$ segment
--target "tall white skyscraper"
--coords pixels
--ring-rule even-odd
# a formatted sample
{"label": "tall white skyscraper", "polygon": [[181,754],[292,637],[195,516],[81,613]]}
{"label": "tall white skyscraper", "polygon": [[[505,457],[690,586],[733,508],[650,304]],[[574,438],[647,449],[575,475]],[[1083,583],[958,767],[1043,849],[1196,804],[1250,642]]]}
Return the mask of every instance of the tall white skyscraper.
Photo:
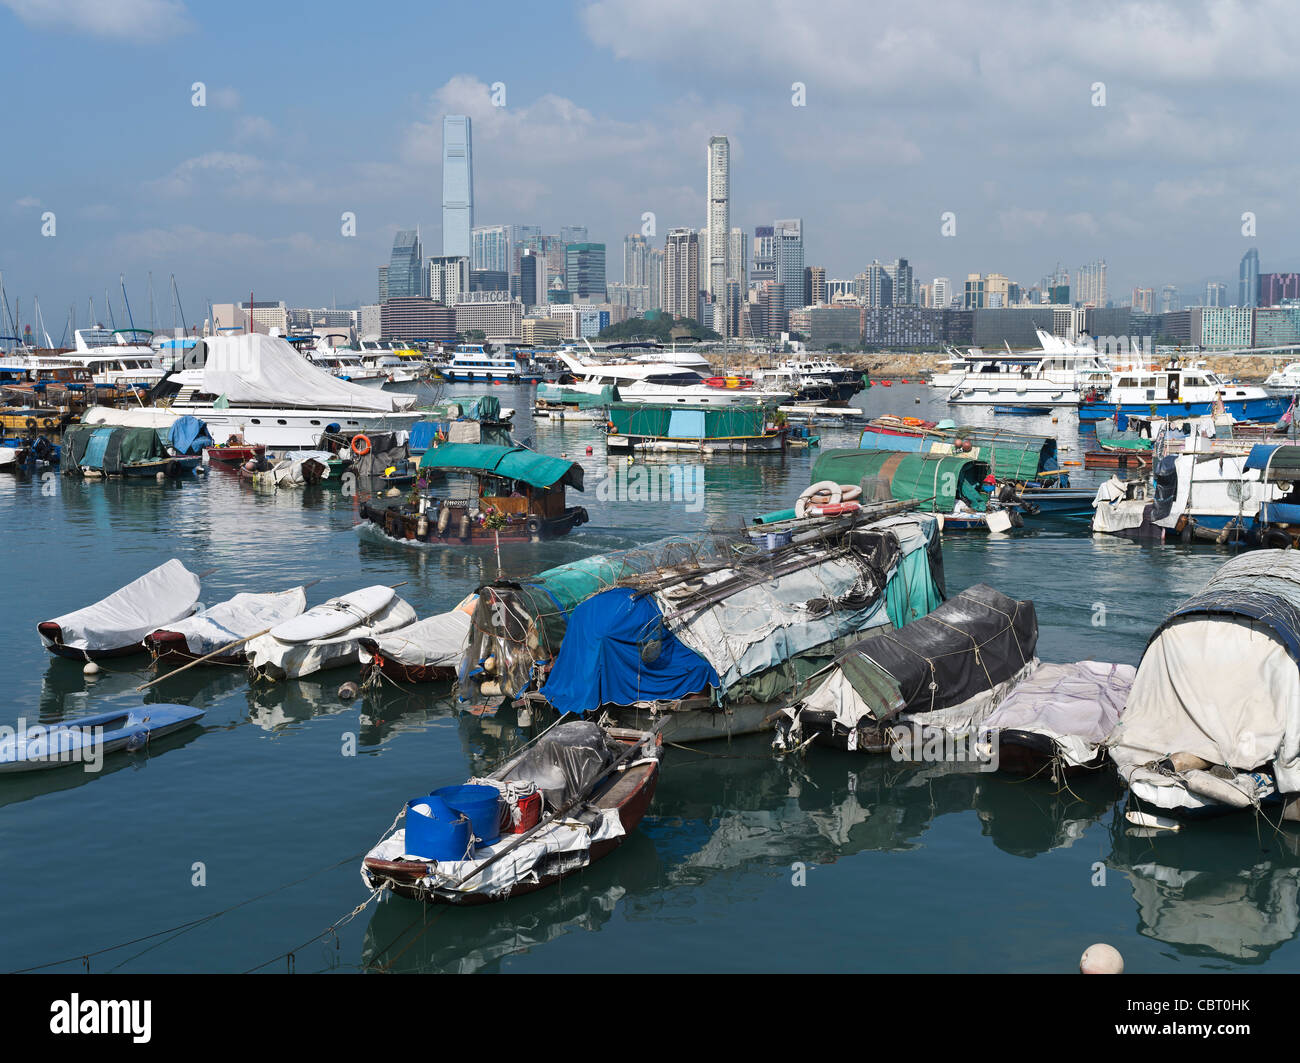
{"label": "tall white skyscraper", "polygon": [[724,336],[730,335],[730,315],[727,311],[727,282],[729,278],[730,238],[731,229],[729,212],[730,176],[729,140],[724,136],[714,136],[709,139],[707,155],[707,194],[708,260],[707,289],[713,302],[722,308],[723,320],[725,325]]}
{"label": "tall white skyscraper", "polygon": [[945,277],[934,277],[932,283],[932,305],[936,308],[947,309],[950,303],[952,295],[950,278]]}
{"label": "tall white skyscraper", "polygon": [[643,286],[649,283],[647,274],[649,249],[645,236],[639,233],[625,235],[624,244],[624,284],[631,286]]}
{"label": "tall white skyscraper", "polygon": [[471,231],[472,248],[471,259],[471,268],[477,270],[487,270],[510,273],[512,263],[511,246],[509,227],[502,225],[473,227]]}
{"label": "tall white skyscraper", "polygon": [[472,257],[471,231],[473,227],[473,179],[471,119],[466,115],[445,115],[443,125],[443,256]]}
{"label": "tall white skyscraper", "polygon": [[776,220],[773,227],[773,253],[776,282],[782,286],[783,307],[788,311],[802,307],[804,256],[801,219]]}

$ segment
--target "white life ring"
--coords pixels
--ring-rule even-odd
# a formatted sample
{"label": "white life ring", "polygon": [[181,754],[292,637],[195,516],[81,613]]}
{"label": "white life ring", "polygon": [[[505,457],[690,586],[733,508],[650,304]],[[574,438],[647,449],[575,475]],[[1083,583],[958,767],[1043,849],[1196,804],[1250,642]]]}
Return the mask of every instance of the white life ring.
{"label": "white life ring", "polygon": [[842,487],[834,481],[824,480],[811,485],[802,492],[795,504],[795,518],[802,518],[806,516],[810,500],[815,496],[825,494],[829,495],[828,502],[832,503],[839,502],[842,496]]}
{"label": "white life ring", "polygon": [[862,494],[862,487],[856,485],[842,485],[841,501],[846,502],[852,501],[860,498]]}

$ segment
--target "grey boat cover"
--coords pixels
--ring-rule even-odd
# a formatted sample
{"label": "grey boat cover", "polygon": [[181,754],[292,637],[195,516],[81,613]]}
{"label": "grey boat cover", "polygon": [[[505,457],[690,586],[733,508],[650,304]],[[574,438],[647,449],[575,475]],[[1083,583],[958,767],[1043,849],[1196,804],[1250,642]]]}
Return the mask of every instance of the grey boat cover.
{"label": "grey boat cover", "polygon": [[547,809],[554,810],[561,808],[594,782],[603,770],[624,751],[624,747],[593,721],[574,721],[556,726],[525,752],[517,762],[502,777],[503,782],[532,783],[542,795]]}
{"label": "grey boat cover", "polygon": [[195,610],[200,590],[200,579],[175,558],[147,573],[97,603],[52,619],[62,632],[62,645],[92,651],[109,651],[140,643],[146,635],[190,615]]}
{"label": "grey boat cover", "polygon": [[[357,663],[360,658],[360,638],[370,638],[408,626],[416,621],[417,615],[413,607],[403,599],[394,595],[380,610],[366,617],[359,617],[353,627],[334,637],[301,642],[282,642],[272,634],[262,635],[244,645],[250,667],[275,679],[300,678],[325,669]],[[338,597],[323,604],[328,606],[341,602]]]}
{"label": "grey boat cover", "polygon": [[1123,710],[1137,670],[1130,665],[1083,661],[1070,664],[1041,664],[1029,675],[1018,683],[985,720],[983,726],[988,732],[1021,731],[1051,739],[1057,753],[1068,766],[1088,765],[1096,759],[1099,748],[1111,735]]}
{"label": "grey boat cover", "polygon": [[[1247,774],[1271,765],[1277,788],[1284,793],[1300,791],[1300,556],[1293,551],[1257,550],[1226,562],[1199,592],[1174,610],[1154,632],[1137,672],[1124,717],[1112,737],[1110,755],[1136,794],[1161,808],[1202,807],[1209,803],[1251,805],[1258,794]],[[1165,761],[1177,753],[1236,771],[1236,777],[1219,781],[1199,767],[1171,771]]]}
{"label": "grey boat cover", "polygon": [[[407,666],[456,667],[464,654],[470,631],[472,610],[478,595],[471,595],[452,611],[433,616],[385,634],[379,634],[365,641],[374,645],[383,657]],[[364,642],[360,649],[360,659],[363,664],[371,661],[373,654]]]}

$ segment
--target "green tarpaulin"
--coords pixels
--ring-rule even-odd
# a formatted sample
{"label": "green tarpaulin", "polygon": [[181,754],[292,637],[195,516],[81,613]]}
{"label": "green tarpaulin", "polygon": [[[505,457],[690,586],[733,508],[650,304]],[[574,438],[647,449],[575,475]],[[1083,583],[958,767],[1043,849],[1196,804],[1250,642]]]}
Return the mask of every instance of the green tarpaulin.
{"label": "green tarpaulin", "polygon": [[973,510],[982,511],[987,507],[988,495],[979,488],[990,469],[986,461],[965,456],[920,454],[853,448],[825,450],[813,466],[810,482],[830,480],[842,485],[864,485],[863,499],[871,500],[878,496],[872,489],[883,480],[893,500],[917,500],[923,512],[952,513],[958,498]]}
{"label": "green tarpaulin", "polygon": [[447,443],[426,452],[420,460],[420,469],[466,472],[520,481],[535,487],[548,488],[559,482],[583,491],[583,468],[576,463],[546,455],[521,447],[459,443]]}
{"label": "green tarpaulin", "polygon": [[76,425],[64,430],[62,449],[62,466],[67,469],[85,466],[111,474],[120,474],[126,465],[166,457],[166,450],[156,430],[152,428],[117,427],[93,425]]}
{"label": "green tarpaulin", "polygon": [[762,437],[766,426],[766,409],[760,405],[700,406],[680,406],[622,403],[612,403],[609,408],[610,419],[618,435],[662,439],[717,439]]}
{"label": "green tarpaulin", "polygon": [[604,387],[598,392],[589,392],[550,383],[540,383],[537,388],[537,400],[555,404],[572,405],[584,410],[608,405],[617,400],[617,390],[612,387]]}

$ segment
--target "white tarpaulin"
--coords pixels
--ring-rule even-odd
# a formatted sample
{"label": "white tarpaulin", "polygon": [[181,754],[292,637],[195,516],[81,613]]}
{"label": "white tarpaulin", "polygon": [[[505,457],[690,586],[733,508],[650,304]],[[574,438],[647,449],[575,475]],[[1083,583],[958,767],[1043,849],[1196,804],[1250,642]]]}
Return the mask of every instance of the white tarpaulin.
{"label": "white tarpaulin", "polygon": [[1300,669],[1279,639],[1263,624],[1244,618],[1195,615],[1174,621],[1148,646],[1132,688],[1124,716],[1111,741],[1111,756],[1127,780],[1141,766],[1181,753],[1244,772],[1273,762],[1279,790],[1286,792],[1300,790]]}
{"label": "white tarpaulin", "polygon": [[206,351],[202,390],[215,396],[223,396],[232,405],[255,404],[388,413],[405,410],[414,405],[417,396],[364,387],[338,378],[311,363],[282,338],[253,334],[205,339]]}
{"label": "white tarpaulin", "polygon": [[[407,666],[456,667],[464,654],[471,627],[471,614],[459,607],[449,612],[434,616],[375,638],[380,654],[385,658]],[[372,656],[363,646],[360,651],[361,663],[368,663]],[[476,603],[477,595],[471,597]]]}
{"label": "white tarpaulin", "polygon": [[167,625],[167,630],[183,634],[190,653],[200,655],[211,653],[233,642],[256,633],[303,612],[306,607],[305,588],[298,587],[282,592],[237,594],[230,600],[216,604],[180,621]]}
{"label": "white tarpaulin", "polygon": [[[197,605],[200,588],[199,578],[187,570],[179,560],[172,559],[95,604],[53,619],[62,632],[62,645],[90,651],[105,651],[124,648],[141,642],[146,635],[191,614]],[[47,646],[51,641],[41,637]]]}
{"label": "white tarpaulin", "polygon": [[1188,453],[1174,458],[1177,479],[1176,496],[1167,515],[1154,523],[1166,528],[1174,528],[1183,513],[1202,520],[1208,517],[1253,518],[1263,502],[1281,498],[1285,493],[1281,485],[1261,483],[1259,470],[1245,471],[1246,456],[1221,455],[1207,459],[1200,455]]}
{"label": "white tarpaulin", "polygon": [[86,424],[132,427],[143,427],[170,430],[179,415],[171,410],[160,407],[139,407],[125,406],[120,408],[96,406],[89,409],[82,415],[81,423]]}
{"label": "white tarpaulin", "polygon": [[[245,649],[250,666],[276,679],[306,676],[323,669],[345,666],[359,661],[359,639],[392,631],[412,624],[418,618],[413,606],[395,595],[384,607],[367,619],[359,619],[356,625],[339,636],[306,642],[284,643],[268,634],[248,642]],[[325,605],[330,605],[341,600],[332,599]]]}
{"label": "white tarpaulin", "polygon": [[1014,730],[1025,731],[1050,737],[1067,765],[1082,766],[1093,761],[1101,744],[1111,735],[1122,713],[1136,673],[1134,666],[1091,661],[1069,664],[1040,664],[1033,673],[1021,681],[983,723],[989,731]]}
{"label": "white tarpaulin", "polygon": [[1092,531],[1111,533],[1141,527],[1146,509],[1153,504],[1150,499],[1138,499],[1126,500],[1126,483],[1114,476],[1100,485],[1093,502],[1094,512]]}

